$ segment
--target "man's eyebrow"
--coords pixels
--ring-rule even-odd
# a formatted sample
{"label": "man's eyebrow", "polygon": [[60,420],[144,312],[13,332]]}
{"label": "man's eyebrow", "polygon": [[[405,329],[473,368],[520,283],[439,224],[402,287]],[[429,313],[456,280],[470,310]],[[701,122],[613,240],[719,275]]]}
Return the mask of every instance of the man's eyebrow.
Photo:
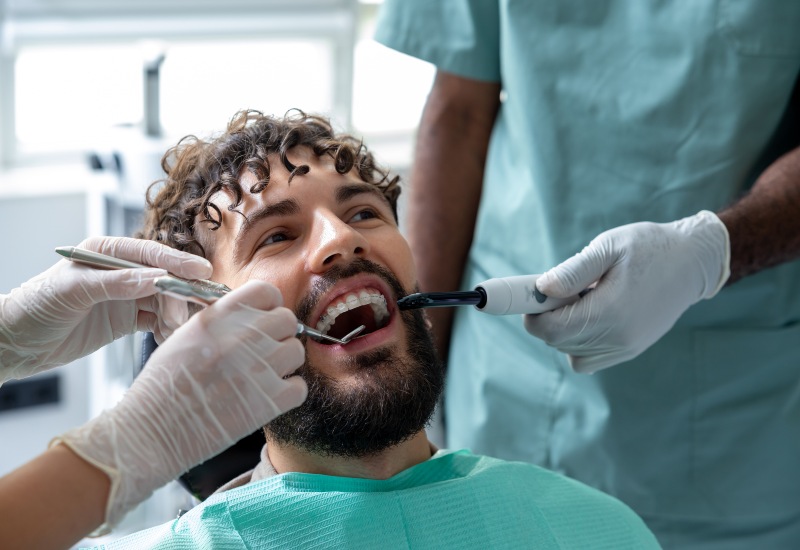
{"label": "man's eyebrow", "polygon": [[298,202],[294,199],[286,199],[275,203],[267,205],[252,212],[249,216],[245,216],[245,221],[237,233],[234,243],[233,257],[238,258],[241,251],[240,246],[247,230],[256,224],[265,219],[272,217],[293,215],[300,213],[300,207]]}
{"label": "man's eyebrow", "polygon": [[389,201],[378,187],[374,185],[366,183],[352,183],[354,184],[345,185],[338,188],[335,193],[335,200],[341,204],[356,196],[363,194],[370,194],[378,196],[383,201],[389,205]]}

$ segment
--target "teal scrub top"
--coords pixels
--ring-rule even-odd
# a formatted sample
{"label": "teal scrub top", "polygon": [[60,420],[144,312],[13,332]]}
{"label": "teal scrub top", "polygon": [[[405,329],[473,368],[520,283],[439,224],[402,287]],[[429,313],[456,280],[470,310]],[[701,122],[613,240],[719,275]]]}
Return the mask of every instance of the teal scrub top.
{"label": "teal scrub top", "polygon": [[[774,158],[800,143],[800,122],[788,120],[787,106],[800,68],[800,2],[777,0],[709,0],[685,2],[634,0],[385,0],[375,38],[383,44],[435,64],[439,70],[502,85],[502,102],[491,138],[475,235],[462,285],[468,289],[489,278],[542,272],[571,256],[604,230],[636,221],[668,222],[706,209],[718,211],[738,198]],[[563,355],[526,333],[519,317],[492,317],[466,307],[456,312],[444,406],[448,446],[513,460],[529,461],[565,473],[622,499],[646,520],[664,546],[709,548],[800,547],[800,263],[795,261],[761,272],[722,290],[716,298],[694,305],[664,338],[636,359],[591,376],[572,373]]]}
{"label": "teal scrub top", "polygon": [[500,548],[644,550],[659,548],[654,536],[627,506],[603,493],[562,476],[527,463],[511,463],[464,452],[441,451],[432,458],[386,480],[359,479],[296,473],[282,474],[214,495],[180,518],[101,547],[106,550],[132,549],[193,550],[199,548],[230,549],[322,548],[353,549],[487,549]]}

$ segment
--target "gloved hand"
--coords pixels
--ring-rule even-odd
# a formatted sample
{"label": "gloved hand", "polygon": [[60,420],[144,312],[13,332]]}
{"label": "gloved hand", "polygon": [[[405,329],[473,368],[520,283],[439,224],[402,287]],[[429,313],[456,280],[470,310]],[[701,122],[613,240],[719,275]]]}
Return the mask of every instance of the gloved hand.
{"label": "gloved hand", "polygon": [[183,278],[208,278],[212,270],[208,261],[198,256],[179,251],[153,241],[118,237],[95,237],[83,241],[79,247],[158,268],[152,269],[101,270],[64,260],[5,295],[0,295],[0,382],[14,378],[22,378],[71,361],[95,351],[122,336],[140,330],[152,331],[159,343],[189,318],[186,302],[157,293],[153,280],[170,272]]}
{"label": "gloved hand", "polygon": [[133,507],[148,497],[153,491],[195,465],[217,454],[281,414],[301,404],[307,395],[306,382],[298,376],[283,378],[302,366],[305,349],[295,336],[297,321],[291,310],[280,307],[282,300],[279,290],[266,282],[252,280],[194,316],[155,351],[118,405],[82,426],[64,434],[53,443],[65,443],[77,454],[109,475],[111,482],[105,526],[113,526]]}
{"label": "gloved hand", "polygon": [[545,273],[535,282],[539,291],[551,297],[568,297],[576,295],[596,282],[595,288],[573,304],[547,313],[525,316],[524,323],[527,331],[568,355],[571,366],[577,372],[590,373],[636,357],[663,336],[689,307],[700,300],[714,297],[730,276],[730,247],[728,230],[716,215],[706,210],[697,214],[674,222],[661,224],[642,222],[614,228],[601,234],[579,253]]}

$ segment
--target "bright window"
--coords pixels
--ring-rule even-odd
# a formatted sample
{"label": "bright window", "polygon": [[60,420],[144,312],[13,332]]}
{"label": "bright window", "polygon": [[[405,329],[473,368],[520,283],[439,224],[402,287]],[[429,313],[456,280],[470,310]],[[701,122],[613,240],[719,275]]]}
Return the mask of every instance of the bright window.
{"label": "bright window", "polygon": [[417,127],[435,72],[433,65],[390,49],[373,40],[378,7],[374,5],[362,5],[359,38],[355,46],[354,61],[352,123],[357,132],[372,134],[407,134]]}
{"label": "bright window", "polygon": [[[280,116],[294,106],[313,112],[330,113],[332,109],[332,48],[328,40],[250,40],[175,43],[164,46],[165,58],[160,71],[160,110],[163,129],[167,135],[203,134],[218,130],[239,109],[252,108]],[[16,69],[16,138],[27,151],[79,149],[98,145],[114,126],[140,124],[143,117],[143,45],[92,44],[25,48],[18,55]]]}
{"label": "bright window", "polygon": [[332,109],[333,89],[332,46],[327,40],[274,40],[175,44],[168,48],[161,75],[161,119],[166,133],[171,135],[195,132],[202,134],[221,130],[223,125],[236,111],[246,108],[258,109],[268,114],[282,115],[290,108],[301,108],[309,112],[330,113]]}
{"label": "bright window", "polygon": [[135,45],[105,44],[101,47],[91,45],[30,46],[20,50],[15,66],[16,137],[21,145],[32,151],[74,149],[81,149],[97,141],[97,137],[115,125],[138,122],[142,117],[142,66],[141,55]]}
{"label": "bright window", "polygon": [[[54,0],[39,4],[18,0],[0,4],[0,40],[11,57],[0,57],[0,166],[82,161],[84,153],[113,146],[123,126],[129,136],[144,125],[144,63],[155,40],[166,56],[160,68],[160,122],[166,138],[171,139],[190,133],[204,135],[217,130],[239,109],[252,108],[280,116],[293,107],[333,117],[334,123],[386,148],[400,146],[407,152],[434,75],[433,66],[381,46],[372,39],[378,0],[235,0],[223,9],[211,0],[195,3],[188,0],[122,0],[113,3],[100,0]],[[195,9],[183,19],[173,15],[191,4]]]}
{"label": "bright window", "polygon": [[353,125],[359,131],[370,133],[387,133],[413,130],[418,124],[426,98],[431,86],[435,70],[432,65],[390,49],[372,40],[363,40],[356,45],[355,60],[353,106]]}

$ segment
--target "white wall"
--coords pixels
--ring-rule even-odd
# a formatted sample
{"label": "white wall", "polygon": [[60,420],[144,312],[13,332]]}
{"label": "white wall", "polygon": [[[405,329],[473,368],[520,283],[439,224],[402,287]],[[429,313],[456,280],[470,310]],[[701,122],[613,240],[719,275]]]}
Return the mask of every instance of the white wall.
{"label": "white wall", "polygon": [[[47,195],[31,194],[0,198],[0,233],[2,240],[2,269],[0,273],[0,292],[5,293],[29,278],[43,271],[58,261],[58,256],[53,252],[56,246],[78,243],[87,236],[89,215],[94,203],[90,194],[85,192],[71,192],[63,194]],[[59,371],[62,398],[61,403],[0,412],[0,476],[42,451],[53,436],[85,421],[89,417],[91,401],[89,387],[90,358],[85,358]],[[33,188],[37,182],[32,181],[27,184]]]}

